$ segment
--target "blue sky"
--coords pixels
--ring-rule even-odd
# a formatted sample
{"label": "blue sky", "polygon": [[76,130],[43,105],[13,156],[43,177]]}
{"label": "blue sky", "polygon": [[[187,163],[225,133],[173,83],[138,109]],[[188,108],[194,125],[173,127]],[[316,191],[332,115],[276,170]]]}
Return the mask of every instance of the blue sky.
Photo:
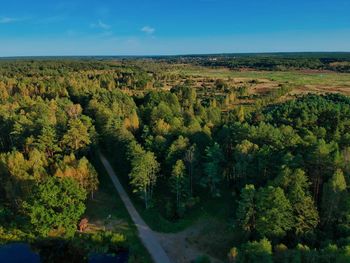
{"label": "blue sky", "polygon": [[0,56],[65,55],[154,55],[177,54],[214,53],[304,51],[350,51],[350,0],[200,0],[55,0],[0,0]]}

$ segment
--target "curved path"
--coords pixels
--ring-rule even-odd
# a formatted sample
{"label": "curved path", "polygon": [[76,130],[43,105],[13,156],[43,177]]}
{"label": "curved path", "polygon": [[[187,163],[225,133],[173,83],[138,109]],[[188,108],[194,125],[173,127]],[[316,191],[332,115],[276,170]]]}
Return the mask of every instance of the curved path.
{"label": "curved path", "polygon": [[154,233],[141,217],[133,205],[128,195],[125,191],[115,173],[108,160],[99,152],[99,156],[102,162],[102,163],[111,179],[125,206],[138,230],[139,236],[142,242],[149,252],[152,258],[155,263],[171,263],[170,259],[160,244]]}

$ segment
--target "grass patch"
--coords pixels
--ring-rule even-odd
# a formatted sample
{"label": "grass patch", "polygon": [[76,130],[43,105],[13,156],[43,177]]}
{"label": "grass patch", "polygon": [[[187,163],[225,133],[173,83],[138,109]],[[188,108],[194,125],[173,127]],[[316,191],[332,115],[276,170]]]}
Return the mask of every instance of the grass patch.
{"label": "grass patch", "polygon": [[289,83],[296,86],[307,85],[320,85],[343,86],[350,86],[350,74],[348,73],[323,72],[307,73],[300,71],[234,71],[223,68],[214,69],[201,67],[186,67],[186,70],[180,70],[178,73],[188,76],[196,76],[214,78],[237,78],[260,79],[267,79],[281,83]]}
{"label": "grass patch", "polygon": [[156,207],[147,210],[140,204],[136,205],[138,210],[144,219],[149,225],[153,229],[156,231],[166,233],[175,233],[183,230],[193,225],[199,221],[205,220],[209,220],[214,218],[220,220],[226,220],[231,217],[232,219],[233,205],[226,201],[233,198],[231,197],[229,191],[219,198],[207,198],[203,193],[203,197],[198,204],[193,207],[186,212],[183,218],[176,220],[170,220],[166,218],[159,212],[159,208],[163,205],[162,200],[156,200]]}
{"label": "grass patch", "polygon": [[221,260],[226,261],[228,252],[237,242],[240,238],[240,236],[236,234],[233,228],[231,223],[223,220],[209,218],[205,223],[203,227],[195,235],[188,238],[188,242],[199,250],[204,252],[213,257]]}
{"label": "grass patch", "polygon": [[305,73],[301,71],[235,71],[224,69],[192,68],[188,68],[180,73],[187,75],[218,78],[239,78],[262,79],[267,79],[281,83],[287,83],[293,84],[297,86],[302,85],[321,85],[344,86],[350,86],[350,74],[348,73],[323,72],[317,73]]}

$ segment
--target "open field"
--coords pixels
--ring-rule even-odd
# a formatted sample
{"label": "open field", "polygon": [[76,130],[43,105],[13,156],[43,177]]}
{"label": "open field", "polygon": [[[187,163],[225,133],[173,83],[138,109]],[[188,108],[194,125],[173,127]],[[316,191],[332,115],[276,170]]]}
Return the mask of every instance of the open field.
{"label": "open field", "polygon": [[[245,83],[254,80],[259,83],[273,83],[274,85],[279,84],[288,84],[297,89],[304,87],[306,91],[315,92],[315,90],[309,85],[322,87],[322,92],[331,92],[338,91],[344,93],[349,94],[348,88],[350,89],[350,73],[338,73],[327,71],[282,71],[255,71],[251,70],[241,71],[235,71],[224,68],[211,69],[211,68],[189,66],[185,66],[183,70],[175,70],[172,74],[177,74],[181,76],[185,76],[184,80],[189,78],[195,82],[199,82],[200,83],[205,82],[206,84],[211,83],[218,79],[221,79],[233,85]],[[337,88],[342,88],[341,90],[337,90]],[[257,87],[258,91],[259,87]]]}

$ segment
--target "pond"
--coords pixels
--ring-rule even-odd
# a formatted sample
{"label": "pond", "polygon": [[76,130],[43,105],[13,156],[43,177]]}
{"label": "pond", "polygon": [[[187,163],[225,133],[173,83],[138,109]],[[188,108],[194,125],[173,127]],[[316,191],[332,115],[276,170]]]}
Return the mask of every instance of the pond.
{"label": "pond", "polygon": [[[54,247],[42,249],[33,248],[29,244],[23,243],[13,243],[0,246],[0,262],[13,263],[50,263],[63,262],[86,263],[128,263],[128,252],[121,252],[116,255],[112,254],[93,254],[89,256],[79,255],[79,253],[72,257],[72,251],[67,252],[65,246],[61,247]],[[61,252],[58,254],[57,252]]]}
{"label": "pond", "polygon": [[28,244],[20,243],[13,243],[15,244],[11,244],[0,246],[0,262],[15,263],[19,263],[23,262],[30,263],[36,263],[40,262],[40,257],[37,253],[32,252],[30,247]]}

